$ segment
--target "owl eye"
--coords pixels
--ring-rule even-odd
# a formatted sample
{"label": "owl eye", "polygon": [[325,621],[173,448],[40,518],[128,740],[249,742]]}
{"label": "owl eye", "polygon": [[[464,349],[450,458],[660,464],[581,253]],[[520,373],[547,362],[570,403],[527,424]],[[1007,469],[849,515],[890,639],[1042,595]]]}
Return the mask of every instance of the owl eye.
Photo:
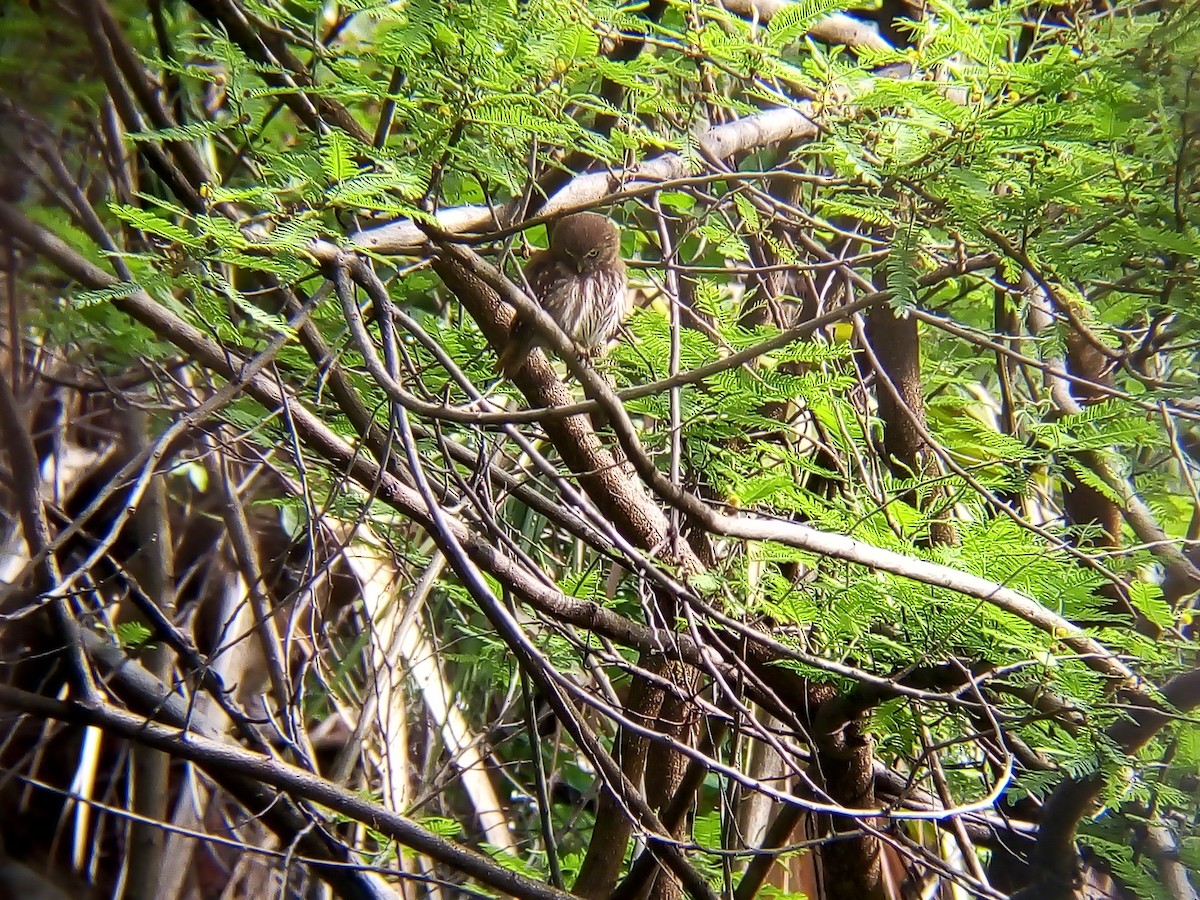
{"label": "owl eye", "polygon": [[589,258],[593,258],[597,257],[599,252],[599,248],[593,248],[587,252],[586,256]]}

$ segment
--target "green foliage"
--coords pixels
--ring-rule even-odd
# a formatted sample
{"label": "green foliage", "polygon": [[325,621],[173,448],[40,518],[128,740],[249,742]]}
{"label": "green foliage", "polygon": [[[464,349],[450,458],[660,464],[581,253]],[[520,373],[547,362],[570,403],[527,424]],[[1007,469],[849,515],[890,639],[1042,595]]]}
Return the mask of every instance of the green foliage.
{"label": "green foliage", "polygon": [[[388,462],[402,458],[392,403],[368,375],[312,250],[399,217],[429,224],[436,209],[527,201],[583,168],[620,170],[672,152],[691,175],[653,197],[633,180],[613,209],[643,305],[627,322],[628,335],[598,366],[619,391],[667,379],[752,348],[757,355],[698,378],[624,401],[643,445],[664,472],[677,436],[681,485],[709,504],[818,528],[994,581],[1087,628],[1143,677],[1170,676],[1192,659],[1179,632],[1189,600],[1165,597],[1145,535],[1131,548],[1093,554],[1096,522],[1066,523],[1063,498],[1078,484],[1121,506],[1136,489],[1169,540],[1195,536],[1194,412],[1198,377],[1200,195],[1195,165],[1194,61],[1200,53],[1200,16],[1183,10],[1156,18],[1129,10],[1071,30],[1028,28],[1031,3],[934,0],[909,50],[845,52],[820,45],[809,32],[821,17],[857,6],[844,0],[800,0],[760,23],[714,5],[670,3],[658,22],[613,0],[477,0],[389,3],[363,1],[338,7],[348,18],[331,31],[324,2],[247,3],[273,34],[303,50],[314,84],[301,90],[279,62],[256,62],[221,29],[186,15],[169,60],[139,31],[145,63],[177,79],[190,122],[129,132],[133,151],[186,143],[213,175],[185,201],[158,171],[98,209],[121,251],[102,250],[79,216],[34,203],[29,216],[98,267],[119,255],[132,274],[109,288],[69,290],[30,318],[47,344],[85,346],[107,375],[176,351],[119,313],[120,303],[142,290],[228,352],[234,371],[279,335],[290,341],[268,368],[272,377],[362,453],[375,452],[336,396],[346,386],[386,434]],[[705,600],[810,656],[777,664],[848,696],[863,688],[852,676],[810,664],[812,655],[888,680],[959,667],[977,674],[999,721],[1050,768],[1017,770],[1009,797],[1045,796],[1067,776],[1103,775],[1108,810],[1088,841],[1128,886],[1156,897],[1146,864],[1119,838],[1135,804],[1147,801],[1149,754],[1131,761],[1103,736],[1122,715],[1105,680],[1057,635],[980,599],[778,543],[721,540],[706,571],[677,576]],[[417,415],[419,456],[468,527],[563,593],[647,624],[649,578],[612,571],[622,552],[602,525],[612,508],[566,500],[555,481],[568,469],[537,423],[499,424],[460,380],[463,375],[494,401],[525,396],[493,375],[494,350],[477,323],[422,259],[375,257],[391,303],[412,318],[398,345],[404,391],[445,414]],[[401,556],[427,558],[426,535],[301,444],[284,412],[239,396],[219,419],[264,451],[263,459],[325,513],[368,525]],[[794,325],[873,291],[908,325],[920,314],[920,426],[933,440],[920,461],[890,458],[879,385],[847,323],[798,335]],[[862,723],[882,764],[927,778],[926,741],[952,746],[954,800],[977,800],[992,759],[961,735],[981,729],[949,703],[931,711],[907,696],[871,703]],[[512,686],[516,660],[457,579],[440,582],[435,630],[466,707],[478,713]],[[776,109],[804,110],[820,127],[810,140],[754,148],[717,164],[702,136],[712,126]],[[1064,355],[1080,327],[1110,350],[1103,379],[1111,396],[1057,409]],[[618,682],[627,674],[567,626],[538,624],[534,643],[557,670],[574,675],[596,666]],[[495,465],[596,530],[590,542],[503,493],[485,474]],[[309,320],[330,356],[316,362],[288,320],[316,290]],[[478,248],[515,276],[531,234]],[[1200,739],[1182,727],[1164,781],[1200,761]],[[728,823],[706,810],[691,825],[701,847],[720,847]],[[545,856],[495,854],[502,866],[543,878]],[[24,10],[0,38],[0,50],[38,33]],[[376,348],[386,309],[360,298]],[[1028,326],[1042,295],[1058,319],[1035,333]],[[363,648],[353,645],[333,687],[344,689]],[[722,629],[690,609],[672,627]],[[458,821],[426,816],[424,827],[457,838]],[[646,40],[633,59],[610,52],[618,40]],[[1043,709],[1049,696],[1076,715],[1066,724]],[[659,224],[673,235],[675,256],[662,260]],[[1152,640],[1135,629],[1135,613],[1163,631]],[[85,110],[101,100],[86,83],[75,100]],[[667,300],[687,301],[674,335]],[[889,77],[877,65],[908,64],[910,77]],[[344,108],[350,127],[340,127],[321,102]],[[707,875],[723,876],[721,859],[700,856]],[[516,743],[514,772],[537,749]],[[288,507],[292,523],[308,522],[309,507]],[[14,58],[0,51],[0,72],[15,73]],[[649,566],[670,554],[640,547]],[[218,383],[211,372],[180,384]],[[954,540],[934,537],[949,518]],[[620,449],[601,423],[599,442]],[[559,470],[550,476],[528,447]]]}
{"label": "green foliage", "polygon": [[124,648],[135,651],[145,649],[153,645],[148,644],[154,633],[143,623],[136,621],[128,621],[116,624],[114,631],[118,644]]}
{"label": "green foliage", "polygon": [[455,820],[443,817],[429,816],[418,819],[422,827],[443,838],[458,838],[462,832],[462,823]]}
{"label": "green foliage", "polygon": [[1085,841],[1086,846],[1100,857],[1112,869],[1113,873],[1124,884],[1136,892],[1136,896],[1150,900],[1168,900],[1172,894],[1162,883],[1159,875],[1155,870],[1152,858],[1147,854],[1141,854],[1127,842],[1108,840],[1090,834]]}

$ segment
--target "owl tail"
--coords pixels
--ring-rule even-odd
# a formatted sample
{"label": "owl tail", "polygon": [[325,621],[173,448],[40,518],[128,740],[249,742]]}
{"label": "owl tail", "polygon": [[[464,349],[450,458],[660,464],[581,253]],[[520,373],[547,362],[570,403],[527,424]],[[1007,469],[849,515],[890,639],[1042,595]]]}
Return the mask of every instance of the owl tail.
{"label": "owl tail", "polygon": [[507,344],[495,363],[495,371],[509,378],[514,377],[526,364],[530,354],[537,344],[533,331],[518,318],[513,323],[509,332]]}

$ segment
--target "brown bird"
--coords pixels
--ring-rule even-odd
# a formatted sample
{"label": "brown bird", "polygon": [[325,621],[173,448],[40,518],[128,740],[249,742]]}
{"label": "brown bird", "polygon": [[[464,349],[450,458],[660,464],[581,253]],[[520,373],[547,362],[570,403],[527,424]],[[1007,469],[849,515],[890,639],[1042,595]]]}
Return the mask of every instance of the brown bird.
{"label": "brown bird", "polygon": [[[630,311],[625,266],[620,257],[620,237],[616,225],[606,216],[585,212],[566,216],[551,227],[549,249],[536,252],[525,267],[525,276],[534,297],[572,340],[582,355],[591,356],[603,350]],[[497,361],[495,370],[511,377],[521,370],[539,341],[536,329],[518,315],[512,322],[507,345]]]}

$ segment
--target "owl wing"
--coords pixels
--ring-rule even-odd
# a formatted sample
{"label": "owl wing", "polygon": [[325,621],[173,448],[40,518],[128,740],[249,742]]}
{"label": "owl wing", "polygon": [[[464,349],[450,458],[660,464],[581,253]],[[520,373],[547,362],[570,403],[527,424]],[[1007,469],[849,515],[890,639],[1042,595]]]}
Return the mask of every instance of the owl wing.
{"label": "owl wing", "polygon": [[[495,365],[495,371],[511,377],[523,368],[531,352],[538,344],[536,330],[517,312],[510,325],[507,342]],[[554,284],[562,271],[548,251],[542,249],[534,254],[524,268],[525,279],[534,298],[546,308],[547,297],[552,295]]]}
{"label": "owl wing", "polygon": [[564,298],[569,292],[573,276],[547,251],[542,251],[534,256],[526,267],[525,274],[534,296],[555,321],[563,326],[563,316]]}

